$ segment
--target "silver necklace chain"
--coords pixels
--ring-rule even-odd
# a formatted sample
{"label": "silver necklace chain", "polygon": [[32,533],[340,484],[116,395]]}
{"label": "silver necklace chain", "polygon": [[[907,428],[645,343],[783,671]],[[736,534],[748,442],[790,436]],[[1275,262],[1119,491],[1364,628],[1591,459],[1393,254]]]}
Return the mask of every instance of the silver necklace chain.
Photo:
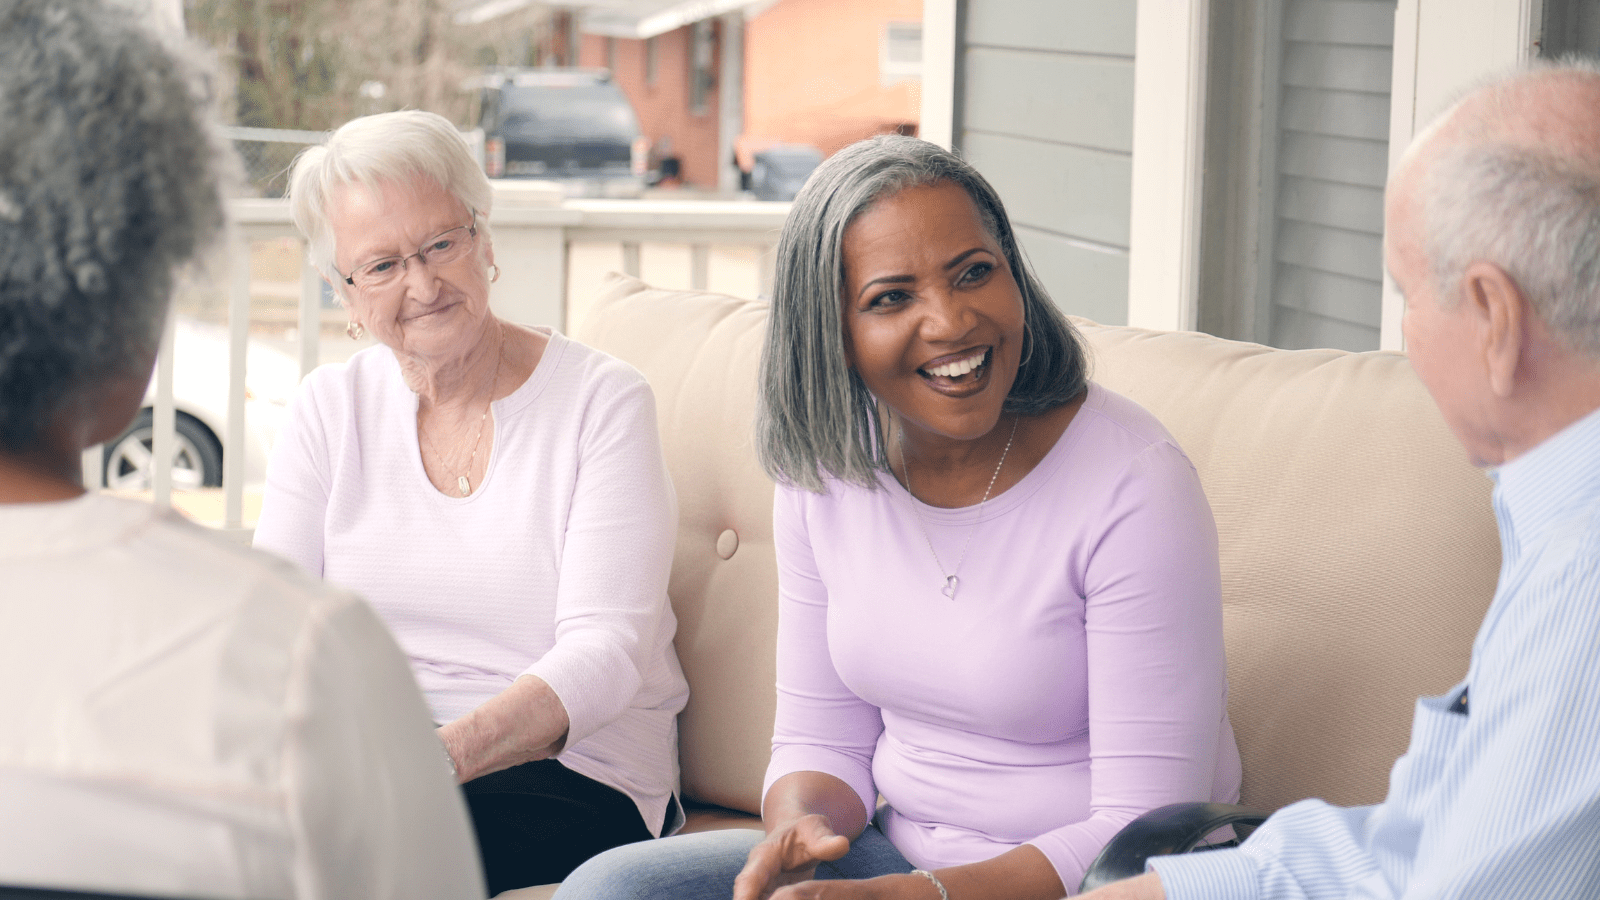
{"label": "silver necklace chain", "polygon": [[905,452],[903,437],[904,427],[897,434],[897,441],[902,457],[906,490],[913,502],[911,508],[938,570],[945,578],[945,583],[940,592],[953,602],[959,585],[958,573],[963,563],[984,507],[996,483],[1014,441],[1020,420],[1019,415],[1014,421],[1009,437],[978,507],[974,522],[968,528],[962,551],[952,572],[946,573],[935,549],[924,521],[915,505],[916,497],[912,488],[908,457]]}

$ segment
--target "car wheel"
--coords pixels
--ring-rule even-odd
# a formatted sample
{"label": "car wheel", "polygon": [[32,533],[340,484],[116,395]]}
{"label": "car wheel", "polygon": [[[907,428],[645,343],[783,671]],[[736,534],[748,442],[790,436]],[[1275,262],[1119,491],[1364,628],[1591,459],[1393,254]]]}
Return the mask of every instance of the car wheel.
{"label": "car wheel", "polygon": [[[222,481],[222,448],[210,429],[191,416],[178,411],[172,461],[172,482],[175,489],[187,489],[221,486]],[[144,409],[124,433],[105,445],[104,458],[105,486],[117,490],[142,491],[151,489],[153,472],[153,417],[151,409]]]}

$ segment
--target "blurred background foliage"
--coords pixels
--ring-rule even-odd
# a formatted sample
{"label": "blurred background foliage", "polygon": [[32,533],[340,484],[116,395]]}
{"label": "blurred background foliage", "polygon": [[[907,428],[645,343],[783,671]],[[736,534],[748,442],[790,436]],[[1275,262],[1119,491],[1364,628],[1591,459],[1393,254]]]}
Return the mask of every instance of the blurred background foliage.
{"label": "blurred background foliage", "polygon": [[535,2],[480,24],[462,24],[457,17],[476,2],[457,0],[185,0],[185,21],[191,33],[211,45],[218,55],[224,116],[239,126],[320,131],[332,128],[357,115],[403,108],[437,111],[462,127],[470,124],[475,97],[462,85],[486,65],[537,65],[544,59],[551,29],[551,10]]}

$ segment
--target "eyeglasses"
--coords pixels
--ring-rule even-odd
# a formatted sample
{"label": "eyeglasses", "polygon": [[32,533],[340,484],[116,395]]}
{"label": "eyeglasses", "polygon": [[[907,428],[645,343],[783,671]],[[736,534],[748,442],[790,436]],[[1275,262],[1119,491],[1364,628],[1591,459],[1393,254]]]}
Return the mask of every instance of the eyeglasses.
{"label": "eyeglasses", "polygon": [[362,291],[381,290],[398,282],[407,269],[408,260],[415,257],[425,264],[440,266],[457,261],[467,254],[476,235],[476,214],[474,211],[472,223],[445,231],[425,242],[416,253],[405,256],[389,256],[370,261],[358,267],[345,278],[346,283]]}

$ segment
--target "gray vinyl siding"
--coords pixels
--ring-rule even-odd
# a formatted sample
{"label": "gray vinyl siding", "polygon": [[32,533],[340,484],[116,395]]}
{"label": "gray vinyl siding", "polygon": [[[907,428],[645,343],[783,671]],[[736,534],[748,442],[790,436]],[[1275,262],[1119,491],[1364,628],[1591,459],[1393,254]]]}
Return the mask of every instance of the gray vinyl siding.
{"label": "gray vinyl siding", "polygon": [[968,0],[959,47],[962,84],[958,101],[956,146],[1001,194],[1028,259],[1060,308],[1111,325],[1127,321],[1128,259],[1133,104],[1135,0]]}
{"label": "gray vinyl siding", "polygon": [[1394,0],[1284,0],[1278,82],[1277,137],[1271,265],[1271,344],[1286,348],[1331,347],[1353,350],[1377,349],[1379,342],[1382,284],[1382,196],[1387,171]]}

